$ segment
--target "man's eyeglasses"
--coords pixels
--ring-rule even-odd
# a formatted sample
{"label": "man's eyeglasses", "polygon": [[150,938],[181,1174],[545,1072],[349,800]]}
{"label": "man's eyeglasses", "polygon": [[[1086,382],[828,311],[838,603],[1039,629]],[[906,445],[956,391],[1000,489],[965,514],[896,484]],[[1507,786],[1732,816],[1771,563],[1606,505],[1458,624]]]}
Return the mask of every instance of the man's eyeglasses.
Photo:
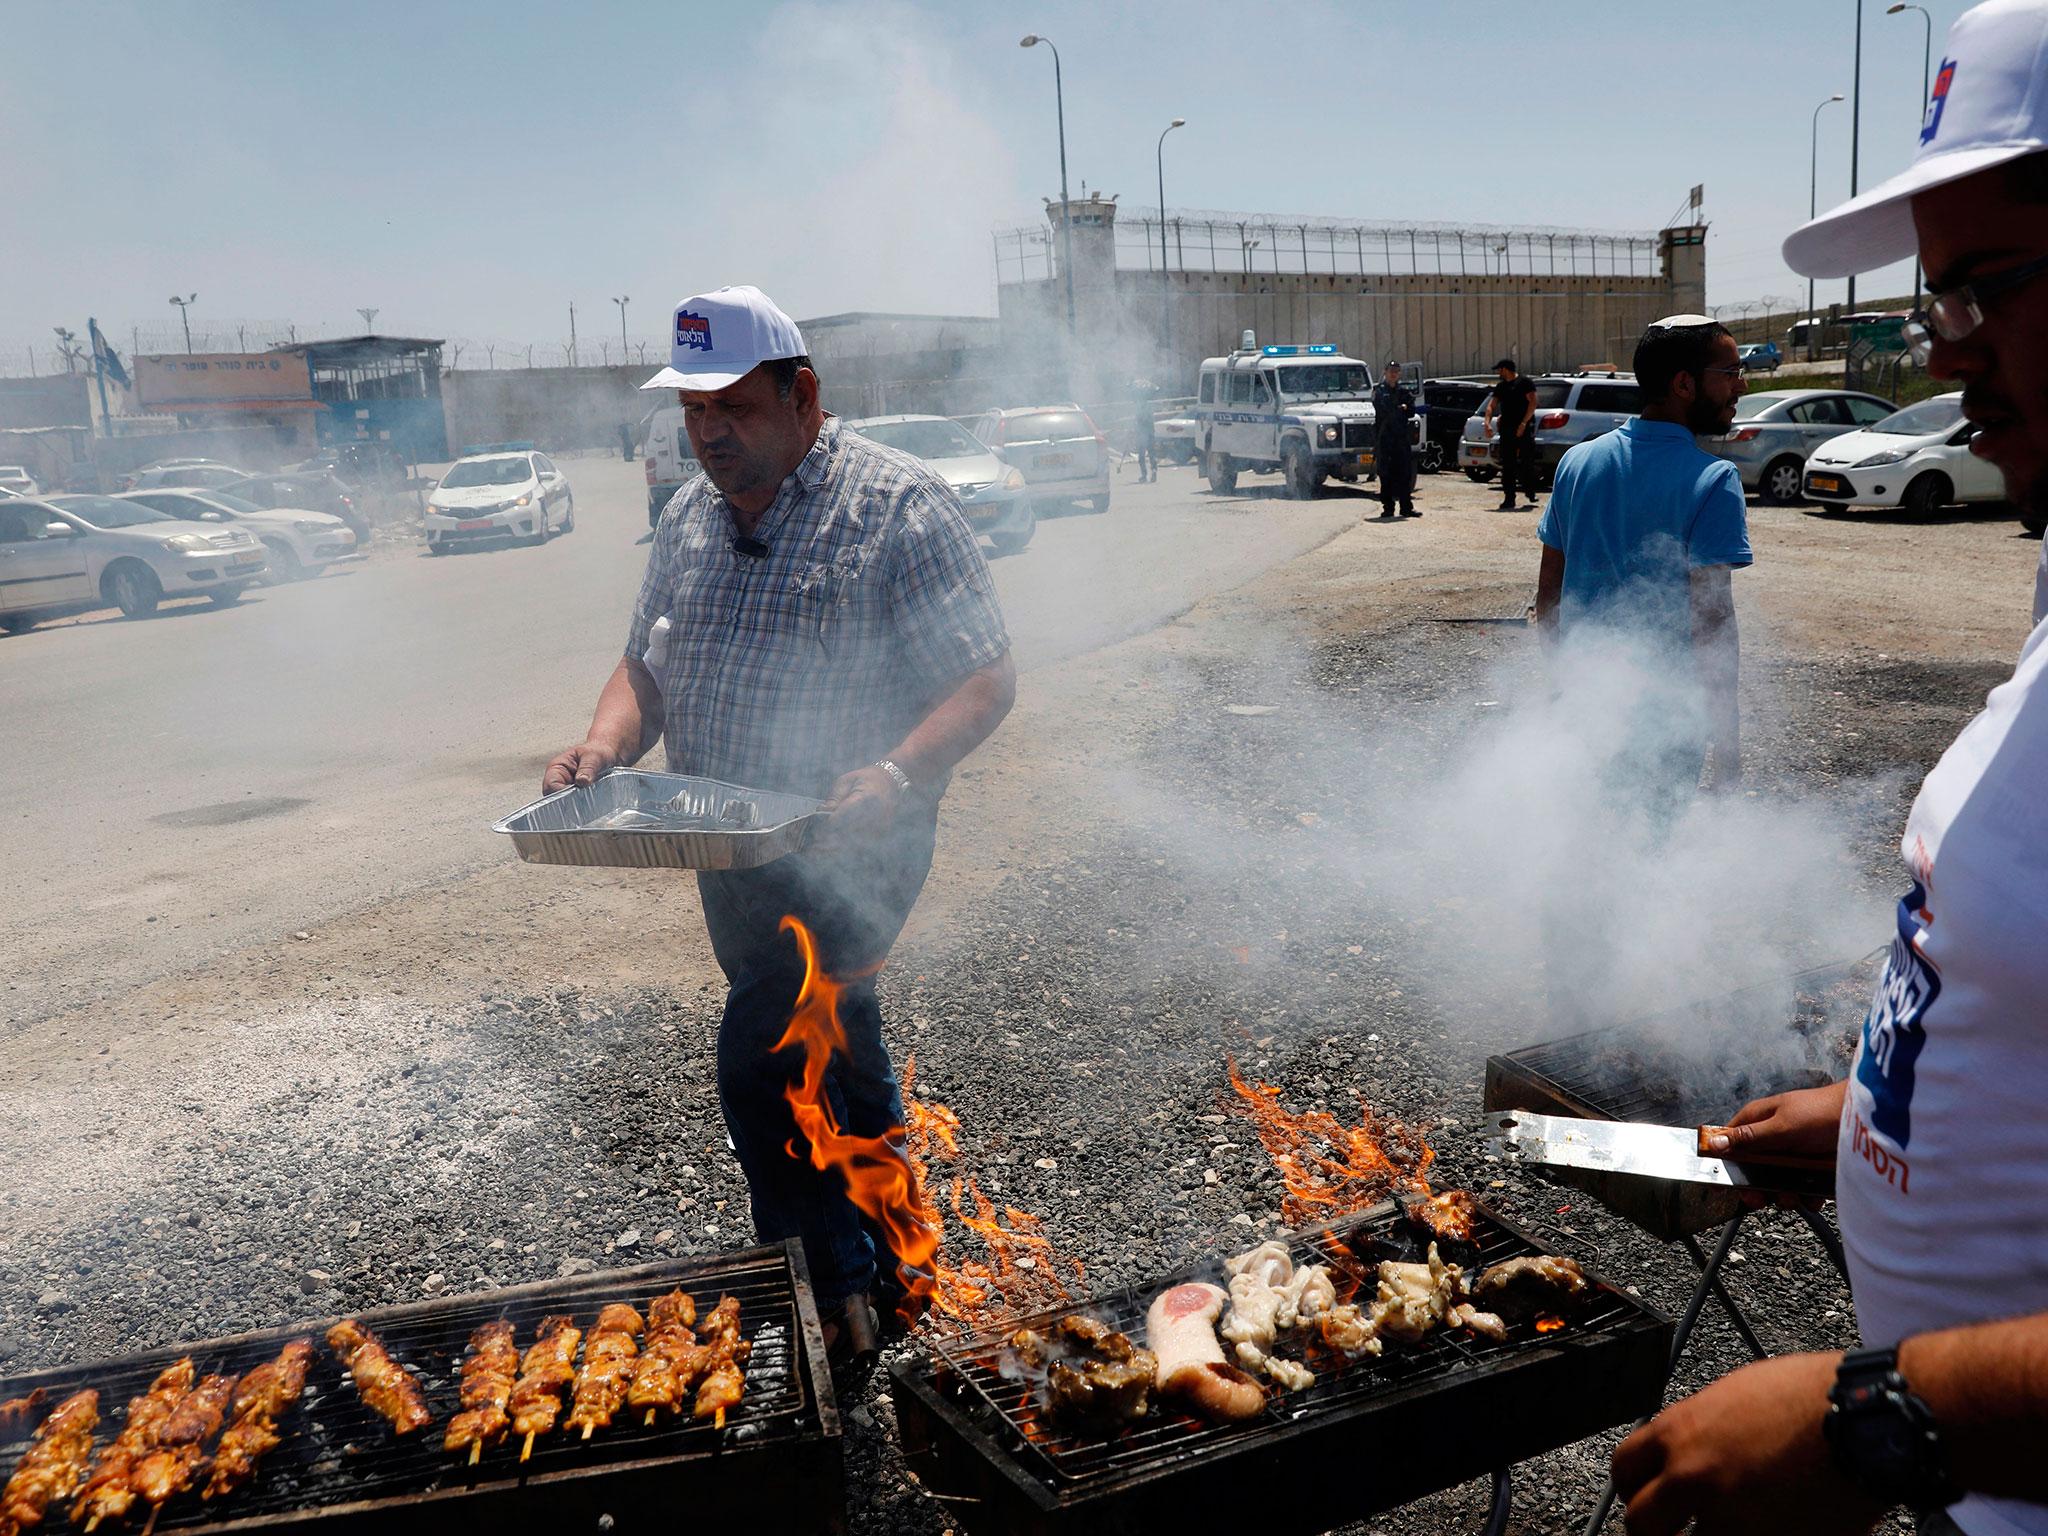
{"label": "man's eyeglasses", "polygon": [[1903,338],[1914,363],[1923,366],[1928,362],[1936,339],[1957,343],[1973,333],[1983,324],[1985,303],[2001,294],[2008,294],[2048,271],[2048,256],[1935,295],[1908,317],[1903,327]]}
{"label": "man's eyeglasses", "polygon": [[1739,363],[1735,365],[1727,365],[1708,367],[1699,370],[1701,374],[1721,374],[1736,379],[1744,378],[1747,370]]}

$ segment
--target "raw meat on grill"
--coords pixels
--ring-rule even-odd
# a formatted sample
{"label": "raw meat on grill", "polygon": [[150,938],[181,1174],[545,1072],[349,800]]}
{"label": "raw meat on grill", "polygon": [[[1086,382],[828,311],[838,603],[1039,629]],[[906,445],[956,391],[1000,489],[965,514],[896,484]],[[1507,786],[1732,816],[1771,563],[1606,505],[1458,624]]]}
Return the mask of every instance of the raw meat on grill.
{"label": "raw meat on grill", "polygon": [[381,1342],[354,1319],[346,1319],[327,1330],[326,1340],[348,1370],[364,1403],[391,1423],[394,1433],[401,1436],[421,1428],[431,1420],[417,1379],[389,1356]]}
{"label": "raw meat on grill", "polygon": [[1472,1297],[1493,1310],[1516,1317],[1541,1312],[1558,1312],[1574,1306],[1591,1294],[1592,1286],[1578,1264],[1571,1259],[1548,1255],[1507,1259],[1487,1269],[1472,1288]]}
{"label": "raw meat on grill", "polygon": [[89,1389],[67,1396],[37,1428],[30,1444],[0,1494],[0,1536],[12,1536],[42,1523],[50,1506],[72,1495],[85,1479],[98,1420],[98,1393]]}
{"label": "raw meat on grill", "polygon": [[461,1411],[452,1417],[443,1438],[445,1451],[469,1449],[474,1463],[483,1449],[502,1440],[511,1423],[506,1408],[518,1375],[520,1359],[515,1343],[515,1328],[511,1322],[501,1319],[481,1324],[469,1336],[469,1353],[461,1369]]}
{"label": "raw meat on grill", "polygon": [[581,1429],[586,1440],[595,1429],[607,1426],[625,1401],[638,1355],[638,1337],[646,1327],[638,1310],[621,1302],[604,1306],[584,1346],[584,1362],[577,1377],[567,1427]]}
{"label": "raw meat on grill", "polygon": [[262,1456],[282,1442],[276,1421],[300,1400],[314,1354],[310,1338],[288,1341],[275,1359],[253,1368],[236,1384],[229,1408],[234,1417],[216,1448],[209,1477],[201,1497],[208,1500],[223,1496],[252,1481]]}
{"label": "raw meat on grill", "polygon": [[1287,1390],[1301,1390],[1314,1383],[1314,1373],[1305,1364],[1272,1354],[1278,1335],[1292,1333],[1336,1305],[1336,1292],[1326,1266],[1311,1264],[1295,1267],[1284,1243],[1270,1241],[1226,1261],[1231,1309],[1218,1330],[1241,1367],[1268,1377]]}
{"label": "raw meat on grill", "polygon": [[159,1433],[196,1378],[195,1364],[188,1356],[163,1369],[143,1393],[130,1401],[122,1430],[102,1454],[73,1504],[72,1521],[84,1523],[89,1531],[103,1521],[125,1517],[138,1498],[131,1478],[138,1464],[158,1446]]}
{"label": "raw meat on grill", "polygon": [[1372,1309],[1377,1334],[1410,1344],[1418,1343],[1428,1331],[1442,1323],[1448,1310],[1462,1294],[1462,1271],[1458,1265],[1443,1262],[1434,1243],[1430,1244],[1426,1263],[1384,1262],[1380,1265],[1377,1296]]}
{"label": "raw meat on grill", "polygon": [[1147,1345],[1158,1361],[1158,1388],[1163,1395],[1176,1398],[1204,1417],[1227,1423],[1257,1416],[1264,1408],[1264,1392],[1249,1375],[1226,1361],[1214,1330],[1228,1294],[1212,1284],[1193,1282],[1169,1288],[1153,1301],[1147,1314]]}
{"label": "raw meat on grill", "polygon": [[520,1460],[528,1458],[535,1437],[552,1431],[574,1378],[574,1361],[582,1333],[570,1317],[556,1315],[542,1318],[535,1343],[529,1346],[522,1360],[521,1371],[507,1403],[513,1432],[525,1437]]}

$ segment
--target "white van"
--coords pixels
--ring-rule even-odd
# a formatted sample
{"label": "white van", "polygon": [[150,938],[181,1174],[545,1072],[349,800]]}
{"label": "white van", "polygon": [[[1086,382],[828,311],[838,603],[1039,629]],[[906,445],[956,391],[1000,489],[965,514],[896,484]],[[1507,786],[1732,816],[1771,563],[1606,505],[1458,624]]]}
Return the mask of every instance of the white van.
{"label": "white van", "polygon": [[[1371,367],[1325,343],[1258,346],[1248,330],[1238,351],[1202,361],[1195,410],[1197,446],[1212,491],[1228,495],[1241,472],[1282,472],[1289,495],[1307,500],[1329,475],[1351,482],[1373,469],[1375,435]],[[1419,409],[1411,429],[1419,443],[1424,422]]]}
{"label": "white van", "polygon": [[658,523],[662,512],[677,491],[700,472],[700,465],[694,457],[684,424],[682,407],[675,405],[656,410],[647,420],[643,448],[650,528]]}

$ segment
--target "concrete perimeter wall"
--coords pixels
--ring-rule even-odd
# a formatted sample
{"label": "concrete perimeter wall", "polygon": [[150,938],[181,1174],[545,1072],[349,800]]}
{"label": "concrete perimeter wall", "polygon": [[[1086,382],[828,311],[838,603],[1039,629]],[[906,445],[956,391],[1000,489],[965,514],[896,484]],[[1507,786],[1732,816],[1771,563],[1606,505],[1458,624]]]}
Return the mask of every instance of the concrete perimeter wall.
{"label": "concrete perimeter wall", "polygon": [[441,386],[448,447],[457,456],[471,445],[511,441],[530,441],[549,451],[589,447],[617,448],[619,425],[636,426],[656,405],[672,401],[673,396],[638,389],[660,364],[626,366],[490,370],[443,370]]}

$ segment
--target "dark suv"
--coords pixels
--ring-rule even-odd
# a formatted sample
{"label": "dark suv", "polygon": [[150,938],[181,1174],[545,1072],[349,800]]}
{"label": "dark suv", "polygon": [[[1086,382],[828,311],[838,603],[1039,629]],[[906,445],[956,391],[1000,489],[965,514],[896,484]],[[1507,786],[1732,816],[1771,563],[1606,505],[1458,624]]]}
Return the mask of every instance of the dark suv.
{"label": "dark suv", "polygon": [[1424,442],[1418,468],[1432,474],[1457,464],[1459,442],[1468,417],[1483,410],[1485,401],[1495,385],[1494,377],[1457,376],[1424,380],[1417,400],[1424,415]]}
{"label": "dark suv", "polygon": [[356,495],[330,472],[285,472],[252,476],[220,488],[266,509],[292,508],[327,513],[342,519],[355,535],[359,547],[371,541],[372,526]]}

